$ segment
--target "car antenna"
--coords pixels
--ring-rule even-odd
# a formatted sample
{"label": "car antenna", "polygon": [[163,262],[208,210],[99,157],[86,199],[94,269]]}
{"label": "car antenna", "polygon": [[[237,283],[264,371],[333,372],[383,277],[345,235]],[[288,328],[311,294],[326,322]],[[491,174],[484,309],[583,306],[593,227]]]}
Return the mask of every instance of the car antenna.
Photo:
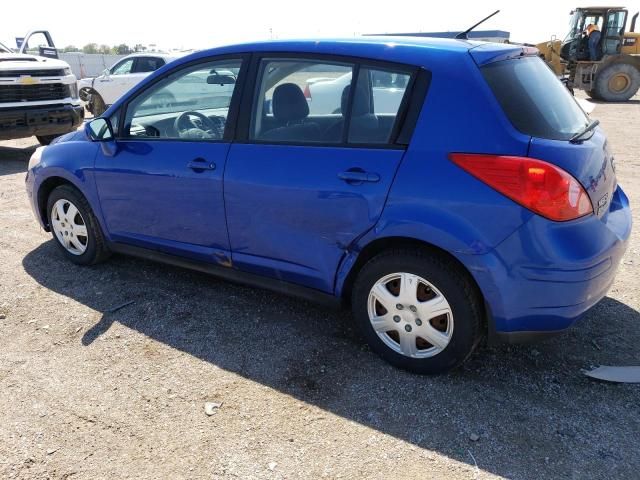
{"label": "car antenna", "polygon": [[463,32],[461,32],[455,36],[455,39],[460,39],[467,40],[468,38],[468,33],[469,33],[477,27],[486,21],[500,12],[500,10],[497,10],[491,14],[480,21],[468,29]]}

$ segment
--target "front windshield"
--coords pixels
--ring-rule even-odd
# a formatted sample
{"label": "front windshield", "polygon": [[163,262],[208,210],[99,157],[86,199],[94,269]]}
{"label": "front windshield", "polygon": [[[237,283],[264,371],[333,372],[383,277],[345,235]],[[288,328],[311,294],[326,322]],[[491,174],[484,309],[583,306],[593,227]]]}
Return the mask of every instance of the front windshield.
{"label": "front windshield", "polygon": [[579,25],[582,17],[582,13],[580,11],[576,11],[570,16],[568,32],[567,36],[565,40],[573,39],[576,35],[580,33]]}
{"label": "front windshield", "polygon": [[592,12],[581,10],[577,10],[571,15],[569,25],[569,31],[565,41],[569,41],[581,36],[585,31],[587,26],[591,24],[597,25],[599,30],[602,31],[603,25],[603,18],[600,12]]}

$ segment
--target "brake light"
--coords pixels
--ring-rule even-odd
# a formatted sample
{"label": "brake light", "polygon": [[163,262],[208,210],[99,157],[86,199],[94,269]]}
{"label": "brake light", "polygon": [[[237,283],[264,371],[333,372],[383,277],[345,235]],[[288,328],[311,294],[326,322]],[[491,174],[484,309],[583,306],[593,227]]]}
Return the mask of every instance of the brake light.
{"label": "brake light", "polygon": [[311,100],[312,98],[310,90],[309,84],[307,83],[304,90],[304,96],[307,100]]}
{"label": "brake light", "polygon": [[526,208],[542,216],[555,221],[569,221],[593,213],[593,208],[587,192],[577,180],[567,172],[552,164],[539,160],[525,157],[454,153],[449,156],[454,163],[489,186]]}

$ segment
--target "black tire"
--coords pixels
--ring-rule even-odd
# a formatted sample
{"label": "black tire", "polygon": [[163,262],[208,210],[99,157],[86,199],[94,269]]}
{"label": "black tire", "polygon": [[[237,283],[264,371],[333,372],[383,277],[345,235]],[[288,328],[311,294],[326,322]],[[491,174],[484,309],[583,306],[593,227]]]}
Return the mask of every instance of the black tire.
{"label": "black tire", "polygon": [[[372,350],[392,365],[418,374],[438,374],[446,372],[462,364],[469,356],[478,344],[482,334],[483,317],[481,295],[469,275],[456,263],[440,254],[426,250],[407,250],[401,249],[383,252],[366,263],[360,271],[354,285],[352,297],[352,310],[360,331]],[[369,318],[368,309],[369,293],[376,282],[386,276],[397,272],[405,272],[420,276],[434,286],[447,299],[453,316],[453,330],[448,344],[440,352],[429,358],[412,358],[394,350],[383,341],[373,327]]]}
{"label": "black tire", "polygon": [[59,136],[60,135],[46,135],[44,136],[36,136],[37,139],[40,144],[44,146],[49,145],[53,140]]}
{"label": "black tire", "polygon": [[105,112],[107,108],[101,96],[97,93],[93,93],[91,101],[92,105],[92,112],[94,117],[98,117]]}
{"label": "black tire", "polygon": [[595,90],[589,90],[591,91],[586,91],[587,95],[594,100],[601,101],[602,99]]}
{"label": "black tire", "polygon": [[[75,264],[82,265],[92,265],[103,261],[111,255],[105,244],[104,238],[99,224],[86,198],[74,187],[70,185],[62,185],[55,188],[48,197],[47,204],[47,218],[54,240],[65,257]],[[81,254],[74,254],[67,250],[54,231],[52,220],[52,210],[55,204],[59,200],[66,200],[76,207],[86,227],[87,233],[85,244],[87,249]]]}
{"label": "black tire", "polygon": [[[636,66],[626,63],[615,63],[608,66],[598,73],[595,80],[595,85],[594,92],[603,100],[609,102],[621,102],[628,101],[637,93],[640,88],[640,71]],[[618,85],[620,88],[613,88]]]}

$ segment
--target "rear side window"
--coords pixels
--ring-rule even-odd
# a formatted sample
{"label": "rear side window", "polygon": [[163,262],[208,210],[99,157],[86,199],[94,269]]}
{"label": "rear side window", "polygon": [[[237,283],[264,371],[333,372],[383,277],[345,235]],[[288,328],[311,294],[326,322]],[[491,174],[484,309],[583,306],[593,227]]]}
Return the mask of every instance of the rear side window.
{"label": "rear side window", "polygon": [[164,65],[164,61],[160,58],[152,57],[140,57],[136,59],[136,60],[133,72],[136,73],[141,73],[152,72],[158,69]]}
{"label": "rear side window", "polygon": [[410,70],[378,68],[348,63],[330,63],[308,59],[264,59],[261,64],[248,139],[267,142],[323,145],[349,144],[370,145],[384,145],[392,143],[392,137],[411,78]]}
{"label": "rear side window", "polygon": [[330,63],[319,61],[300,59],[282,59],[274,60],[264,59],[261,64],[259,83],[252,121],[250,138],[262,141],[296,143],[341,143],[343,136],[344,123],[341,111],[343,92],[350,86],[354,65],[347,63]]}
{"label": "rear side window", "polygon": [[362,67],[359,71],[355,92],[351,99],[352,105],[348,139],[350,143],[377,144],[385,144],[390,142],[392,133],[410,78],[408,73]]}
{"label": "rear side window", "polygon": [[521,132],[534,137],[558,140],[568,140],[588,122],[586,115],[569,92],[542,60],[537,57],[525,57],[496,62],[482,67],[482,73],[512,124]]}

